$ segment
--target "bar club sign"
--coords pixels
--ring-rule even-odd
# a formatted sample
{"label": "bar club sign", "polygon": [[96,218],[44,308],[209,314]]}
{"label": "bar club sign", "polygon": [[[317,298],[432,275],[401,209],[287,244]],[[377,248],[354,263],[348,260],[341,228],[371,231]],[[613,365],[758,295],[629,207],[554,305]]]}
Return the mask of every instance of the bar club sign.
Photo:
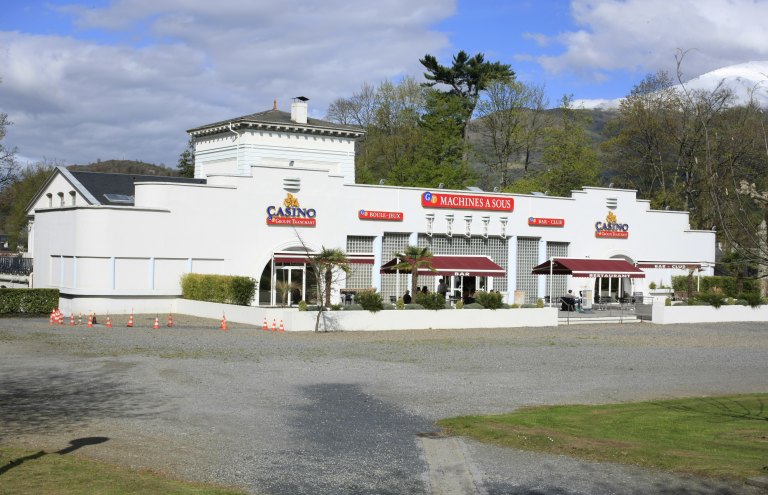
{"label": "bar club sign", "polygon": [[384,211],[380,211],[366,210],[362,209],[358,211],[358,218],[361,220],[394,221],[403,221],[404,216],[403,212]]}
{"label": "bar club sign", "polygon": [[266,211],[268,215],[266,221],[267,225],[308,227],[316,227],[316,210],[312,208],[301,208],[298,199],[289,192],[283,201],[283,205],[279,207],[273,206],[269,206]]}
{"label": "bar club sign", "polygon": [[510,197],[489,196],[424,192],[421,196],[421,203],[423,208],[440,208],[495,211],[504,211],[511,212],[514,208],[514,199]]}
{"label": "bar club sign", "polygon": [[551,227],[564,227],[565,222],[564,219],[558,218],[547,218],[533,217],[528,217],[528,226]]}

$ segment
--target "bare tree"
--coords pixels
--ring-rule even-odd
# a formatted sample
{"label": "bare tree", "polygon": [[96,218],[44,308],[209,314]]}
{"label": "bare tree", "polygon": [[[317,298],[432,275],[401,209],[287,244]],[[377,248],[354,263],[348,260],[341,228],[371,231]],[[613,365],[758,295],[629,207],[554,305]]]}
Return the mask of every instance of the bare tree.
{"label": "bare tree", "polygon": [[509,183],[510,169],[516,166],[523,169],[523,176],[527,173],[532,153],[538,145],[542,132],[542,116],[547,103],[543,87],[525,84],[515,80],[509,81],[496,81],[488,86],[485,98],[481,99],[477,106],[477,119],[473,125],[478,131],[481,137],[482,143],[478,153],[481,161],[486,165],[488,173],[501,189],[505,188]]}

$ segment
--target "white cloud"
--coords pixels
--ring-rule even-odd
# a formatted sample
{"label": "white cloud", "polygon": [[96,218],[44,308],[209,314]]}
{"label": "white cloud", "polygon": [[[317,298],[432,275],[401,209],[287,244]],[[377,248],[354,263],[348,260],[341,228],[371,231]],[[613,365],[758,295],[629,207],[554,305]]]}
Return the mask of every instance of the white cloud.
{"label": "white cloud", "polygon": [[651,72],[660,69],[674,70],[677,49],[689,50],[682,67],[685,76],[692,77],[717,68],[746,61],[768,59],[768,46],[764,21],[768,18],[768,0],[572,0],[571,5],[572,14],[580,30],[560,33],[554,40],[566,47],[561,55],[540,57],[539,62],[552,73],[573,72],[599,81],[605,71],[620,70]]}
{"label": "white cloud", "polygon": [[61,8],[75,17],[76,26],[91,33],[102,31],[120,39],[126,33],[135,44],[112,44],[66,36],[47,36],[0,31],[0,107],[14,122],[6,139],[26,157],[38,156],[80,164],[100,158],[137,158],[173,166],[187,139],[184,130],[195,126],[270,108],[275,98],[283,109],[288,107],[291,97],[301,94],[310,97],[310,113],[321,118],[330,100],[349,95],[365,81],[374,83],[403,74],[420,74],[419,57],[448,48],[448,37],[431,29],[432,25],[455,12],[455,0],[431,0],[415,3],[404,0],[369,1],[353,3],[337,0],[318,2],[286,1],[280,2],[185,0],[122,0],[102,8],[71,6]]}

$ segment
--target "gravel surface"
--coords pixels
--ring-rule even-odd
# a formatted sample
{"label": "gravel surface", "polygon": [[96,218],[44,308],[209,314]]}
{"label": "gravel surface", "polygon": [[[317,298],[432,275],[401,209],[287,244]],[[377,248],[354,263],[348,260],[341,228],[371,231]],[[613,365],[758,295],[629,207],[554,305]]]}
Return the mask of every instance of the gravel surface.
{"label": "gravel surface", "polygon": [[[435,431],[434,420],[461,414],[506,412],[525,405],[606,402],[767,391],[768,381],[768,326],[754,323],[661,326],[639,324],[530,328],[326,333],[276,333],[231,323],[228,332],[221,332],[217,321],[175,315],[176,327],[151,330],[155,315],[138,315],[134,329],[126,329],[123,316],[111,330],[103,326],[49,327],[47,319],[0,319],[0,442],[57,450],[79,437],[105,436],[110,441],[81,448],[77,453],[133,467],[154,469],[175,477],[234,485],[254,494],[383,494],[430,493],[428,469],[416,434]],[[465,452],[480,494],[713,494],[766,493],[741,484],[674,476],[633,467],[591,463],[560,457],[498,448],[464,440]]]}

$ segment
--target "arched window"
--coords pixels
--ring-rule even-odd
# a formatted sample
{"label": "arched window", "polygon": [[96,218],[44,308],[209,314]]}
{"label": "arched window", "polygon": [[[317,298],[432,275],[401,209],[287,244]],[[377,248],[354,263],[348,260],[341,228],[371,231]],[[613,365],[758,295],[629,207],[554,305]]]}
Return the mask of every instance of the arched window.
{"label": "arched window", "polygon": [[52,206],[52,193],[47,193],[46,196],[48,199],[48,207],[51,208]]}
{"label": "arched window", "polygon": [[71,206],[75,206],[76,204],[76,192],[73,190],[69,192],[70,196],[70,202]]}

